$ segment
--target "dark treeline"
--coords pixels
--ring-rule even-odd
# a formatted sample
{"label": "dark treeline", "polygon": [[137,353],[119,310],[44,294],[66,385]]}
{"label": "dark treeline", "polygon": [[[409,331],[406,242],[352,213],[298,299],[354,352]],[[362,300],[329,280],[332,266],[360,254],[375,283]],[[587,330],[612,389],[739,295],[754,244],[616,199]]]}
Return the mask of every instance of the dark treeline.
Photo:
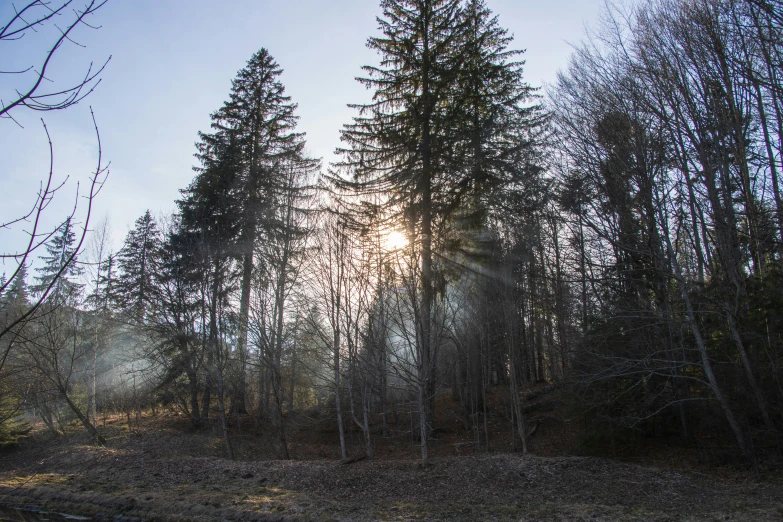
{"label": "dark treeline", "polygon": [[29,319],[15,324],[1,367],[3,440],[13,440],[21,410],[39,416],[53,434],[62,434],[73,416],[100,442],[100,416],[123,411],[132,426],[143,408],[176,407],[195,428],[219,428],[228,458],[235,458],[231,435],[241,423],[267,439],[277,458],[289,458],[288,433],[306,415],[333,415],[342,459],[348,457],[347,430],[358,429],[368,458],[402,410],[426,465],[438,394],[449,394],[462,405],[462,424],[479,448],[491,449],[487,394],[502,395],[517,448],[528,451],[524,389],[545,382],[562,389],[601,438],[619,429],[676,436],[686,445],[722,440],[745,462],[755,464],[759,455],[782,451],[783,372],[783,209],[779,178],[783,147],[783,4],[778,0],[652,0],[606,12],[602,25],[579,46],[556,82],[543,94],[524,82],[522,54],[482,0],[383,0],[378,35],[367,40],[381,60],[359,79],[374,95],[341,130],[340,161],[325,169],[305,152],[305,136],[297,127],[296,104],[285,94],[280,67],[264,48],[254,54],[232,83],[228,101],[213,114],[211,129],[198,135],[194,181],[182,192],[172,217],[140,216],[118,252],[110,252],[107,224],[97,227],[86,250],[77,252],[70,219],[56,231],[29,287],[24,265],[2,288],[2,320],[11,324],[45,288],[48,297]]}
{"label": "dark treeline", "polygon": [[745,1],[654,2],[626,12],[610,12],[600,33],[580,48],[550,94],[559,145],[552,174],[563,190],[558,195],[571,243],[567,262],[581,320],[581,342],[574,356],[574,375],[598,412],[612,420],[633,426],[645,419],[671,415],[679,418],[681,436],[687,440],[715,429],[728,429],[741,452],[753,460],[754,447],[780,447],[782,389],[780,385],[781,339],[781,204],[778,175],[781,150],[781,2]]}

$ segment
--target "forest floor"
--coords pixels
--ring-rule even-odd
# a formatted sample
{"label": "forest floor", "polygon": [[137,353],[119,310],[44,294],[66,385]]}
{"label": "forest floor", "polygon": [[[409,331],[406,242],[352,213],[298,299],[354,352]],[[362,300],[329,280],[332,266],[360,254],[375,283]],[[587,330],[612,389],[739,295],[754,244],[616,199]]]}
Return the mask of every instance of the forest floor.
{"label": "forest floor", "polygon": [[[144,417],[139,425],[129,427],[117,416],[103,426],[108,441],[105,447],[93,445],[81,431],[56,439],[39,431],[17,448],[0,454],[0,520],[108,520],[118,522],[141,520],[478,520],[573,521],[620,520],[694,521],[713,520],[754,521],[783,520],[783,477],[769,470],[756,479],[749,472],[727,467],[700,467],[664,459],[625,460],[582,456],[542,456],[563,451],[562,442],[546,445],[569,431],[553,422],[551,433],[542,428],[533,438],[535,454],[473,452],[472,445],[459,442],[467,435],[462,427],[444,431],[432,449],[429,467],[419,467],[416,447],[393,436],[378,444],[377,459],[344,465],[339,462],[335,436],[325,421],[291,436],[292,460],[262,460],[261,437],[237,433],[235,439],[239,460],[231,461],[222,457],[222,441],[214,431],[188,431],[185,419],[171,414]],[[320,439],[311,438],[321,425]],[[494,451],[505,451],[498,440]],[[359,454],[362,448],[354,446],[351,454]]]}

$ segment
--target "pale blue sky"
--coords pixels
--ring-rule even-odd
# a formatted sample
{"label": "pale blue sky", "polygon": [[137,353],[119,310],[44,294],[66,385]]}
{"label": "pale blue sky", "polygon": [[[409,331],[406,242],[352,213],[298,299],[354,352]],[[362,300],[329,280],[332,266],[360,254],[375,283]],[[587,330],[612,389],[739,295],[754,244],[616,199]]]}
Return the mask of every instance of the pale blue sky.
{"label": "pale blue sky", "polygon": [[[0,222],[22,213],[32,201],[39,182],[48,172],[48,155],[40,118],[44,117],[55,145],[55,171],[59,179],[84,180],[94,164],[96,145],[88,108],[93,106],[101,133],[104,157],[111,162],[111,175],[96,203],[97,218],[108,214],[113,229],[114,247],[118,249],[131,223],[148,208],[155,214],[172,212],[174,200],[193,178],[194,148],[198,130],[208,130],[209,116],[227,98],[231,80],[256,50],[265,46],[284,70],[282,80],[294,102],[299,103],[300,130],[306,132],[309,152],[329,163],[339,140],[339,130],[354,114],[345,104],[366,101],[370,94],[354,80],[363,64],[377,64],[378,57],[364,46],[368,37],[377,34],[376,16],[381,13],[377,0],[222,0],[110,0],[90,22],[103,26],[98,32],[82,28],[75,37],[86,49],[68,44],[57,56],[49,78],[62,83],[83,72],[91,60],[101,62],[112,55],[100,86],[84,103],[60,113],[14,112],[24,130],[8,120],[0,120]],[[535,87],[554,80],[557,71],[566,66],[572,43],[582,39],[585,25],[595,25],[605,0],[488,0],[489,7],[499,16],[500,24],[515,35],[515,47],[526,49],[525,77]],[[45,32],[27,35],[22,42],[0,42],[0,70],[36,64]],[[49,210],[50,224],[61,220],[73,202],[74,182]],[[0,77],[0,97],[9,99],[8,88],[26,86],[31,78]],[[0,231],[2,251],[11,250],[19,240],[19,234]],[[8,20],[12,2],[0,0],[0,24]]]}

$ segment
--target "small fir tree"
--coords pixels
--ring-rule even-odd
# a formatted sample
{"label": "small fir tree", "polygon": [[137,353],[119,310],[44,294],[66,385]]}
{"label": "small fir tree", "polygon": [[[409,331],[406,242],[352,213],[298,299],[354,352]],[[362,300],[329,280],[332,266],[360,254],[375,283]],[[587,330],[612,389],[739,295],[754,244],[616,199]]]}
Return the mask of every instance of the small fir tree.
{"label": "small fir tree", "polygon": [[[112,297],[116,296],[119,309],[125,312],[133,319],[140,322],[145,321],[150,302],[154,292],[154,276],[159,261],[162,242],[158,227],[149,210],[136,221],[134,227],[127,235],[122,249],[118,254],[117,262],[120,273],[113,288],[109,287]],[[106,273],[106,283],[111,285],[110,273]],[[114,261],[111,261],[111,266],[107,269],[112,270]]]}
{"label": "small fir tree", "polygon": [[71,218],[69,216],[57,230],[57,234],[46,244],[47,255],[40,257],[44,265],[36,270],[40,275],[35,277],[37,284],[32,287],[32,293],[40,295],[49,291],[49,295],[54,303],[60,304],[78,297],[82,289],[83,285],[77,282],[84,270],[77,263],[78,254],[75,244],[75,235]]}

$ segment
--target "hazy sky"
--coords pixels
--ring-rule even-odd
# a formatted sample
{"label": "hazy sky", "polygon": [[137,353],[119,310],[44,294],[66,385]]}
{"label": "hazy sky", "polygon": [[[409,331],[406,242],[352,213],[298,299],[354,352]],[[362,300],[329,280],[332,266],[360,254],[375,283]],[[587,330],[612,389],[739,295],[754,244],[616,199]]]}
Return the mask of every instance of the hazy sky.
{"label": "hazy sky", "polygon": [[[49,224],[61,221],[74,200],[75,180],[84,181],[94,165],[97,149],[88,106],[93,106],[101,134],[104,158],[111,162],[109,179],[96,204],[96,217],[109,216],[117,249],[133,221],[147,209],[156,214],[172,212],[179,191],[192,181],[196,132],[209,130],[209,117],[228,97],[231,80],[254,52],[265,46],[284,70],[282,80],[294,102],[299,104],[300,130],[306,132],[309,152],[329,163],[339,140],[339,130],[354,114],[345,104],[366,101],[371,94],[354,80],[363,64],[377,64],[378,56],[366,48],[367,37],[378,34],[376,18],[381,13],[377,0],[110,0],[89,23],[103,27],[97,31],[81,28],[74,39],[87,48],[68,44],[59,51],[47,77],[61,85],[85,72],[90,61],[101,62],[112,55],[99,88],[80,105],[59,113],[14,112],[23,129],[8,120],[0,120],[0,222],[24,213],[33,202],[38,185],[48,171],[48,150],[40,119],[43,115],[54,142],[56,178],[71,177],[68,185],[48,211]],[[526,49],[525,77],[535,87],[554,80],[557,71],[566,66],[572,43],[582,39],[585,25],[595,25],[605,0],[488,0],[489,7],[499,16],[500,24],[515,35],[515,48]],[[0,42],[0,70],[38,65],[47,34],[42,31],[15,42]],[[0,75],[0,97],[7,101],[13,89],[30,85],[31,76]],[[0,230],[0,243],[3,253],[15,248],[21,235]],[[12,8],[10,0],[0,0],[0,25],[5,25]]]}

